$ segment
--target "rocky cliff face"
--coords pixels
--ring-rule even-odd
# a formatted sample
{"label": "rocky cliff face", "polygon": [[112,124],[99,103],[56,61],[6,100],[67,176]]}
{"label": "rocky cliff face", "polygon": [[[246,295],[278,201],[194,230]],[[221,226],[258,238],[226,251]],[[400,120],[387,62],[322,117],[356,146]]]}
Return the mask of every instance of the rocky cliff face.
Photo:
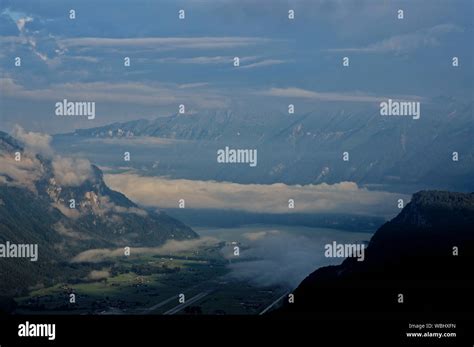
{"label": "rocky cliff face", "polygon": [[[0,259],[0,278],[7,278],[0,286],[0,293],[20,292],[41,278],[53,277],[62,273],[61,266],[78,253],[92,248],[133,247],[151,247],[160,245],[170,238],[178,240],[196,238],[197,234],[184,224],[162,213],[142,209],[121,193],[109,189],[105,183],[100,169],[88,163],[73,159],[35,154],[24,149],[21,143],[4,133],[0,133],[0,243],[10,242],[15,243],[38,244],[39,258],[37,264],[25,259]],[[21,160],[15,160],[15,153],[21,153]]]}

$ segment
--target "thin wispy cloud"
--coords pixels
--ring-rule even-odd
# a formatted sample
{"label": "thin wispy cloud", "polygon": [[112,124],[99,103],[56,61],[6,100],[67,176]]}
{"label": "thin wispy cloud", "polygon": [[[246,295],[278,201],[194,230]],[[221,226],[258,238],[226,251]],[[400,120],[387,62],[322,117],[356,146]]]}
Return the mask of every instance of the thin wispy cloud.
{"label": "thin wispy cloud", "polygon": [[197,82],[195,83],[187,83],[179,85],[178,88],[183,89],[192,88],[196,88],[205,87],[209,85],[209,83],[205,82]]}
{"label": "thin wispy cloud", "polygon": [[273,59],[266,59],[268,60],[264,60],[253,63],[246,65],[241,66],[240,68],[245,69],[249,69],[261,67],[265,67],[275,65],[286,63],[288,61],[283,60]]}
{"label": "thin wispy cloud", "polygon": [[199,49],[218,49],[244,47],[273,42],[274,40],[268,38],[254,37],[157,37],[135,38],[114,38],[92,37],[82,37],[78,38],[72,38],[59,40],[67,48],[78,47],[87,49],[108,48],[149,48],[155,50]]}
{"label": "thin wispy cloud", "polygon": [[[361,92],[346,93],[326,92],[319,92],[293,87],[286,88],[271,88],[267,90],[257,92],[257,94],[274,97],[300,98],[305,99],[311,99],[323,101],[350,102],[380,102],[389,98],[386,96],[379,96]],[[421,96],[408,96],[409,99],[414,100],[421,100]],[[408,97],[406,96],[391,96],[392,100],[398,97]]]}
{"label": "thin wispy cloud", "polygon": [[461,32],[464,30],[458,26],[451,24],[441,24],[430,28],[419,30],[412,33],[397,35],[391,37],[371,44],[366,46],[360,47],[339,48],[327,49],[328,52],[339,52],[372,53],[387,53],[391,52],[402,53],[408,52],[419,48],[434,47],[440,45],[443,35],[451,33]]}
{"label": "thin wispy cloud", "polygon": [[91,82],[61,83],[49,85],[43,88],[29,89],[19,84],[11,78],[0,79],[2,95],[9,97],[42,101],[52,101],[56,102],[65,98],[72,100],[93,100],[96,102],[112,102],[121,104],[126,103],[138,105],[177,105],[185,101],[196,106],[216,108],[225,107],[228,101],[225,95],[221,95],[218,90],[186,87],[180,88],[184,84],[162,83],[118,82],[114,83],[104,82]]}
{"label": "thin wispy cloud", "polygon": [[[161,255],[168,256],[171,254],[175,254],[189,251],[216,245],[219,241],[215,238],[211,237],[202,237],[198,239],[177,241],[179,240],[168,240],[166,243],[159,247],[135,247],[131,248],[130,256],[131,258],[147,255]],[[80,253],[71,260],[72,263],[95,263],[119,258],[124,256],[124,248],[118,248],[116,249],[91,249]]]}
{"label": "thin wispy cloud", "polygon": [[[213,65],[212,64],[227,65],[231,68],[233,68],[234,56],[198,56],[200,57],[181,58],[171,57],[159,59],[156,62],[163,63],[188,64],[206,65],[207,64]],[[274,65],[282,64],[288,61],[277,59],[262,59],[256,56],[244,56],[239,58],[238,56],[240,64],[239,69],[249,69]]]}
{"label": "thin wispy cloud", "polygon": [[44,35],[38,30],[29,30],[28,26],[33,22],[38,21],[42,22],[42,19],[36,16],[32,16],[21,12],[13,12],[6,8],[1,14],[5,16],[15,23],[18,30],[18,36],[16,41],[10,37],[3,38],[1,39],[11,43],[17,43],[28,46],[29,50],[38,58],[49,66],[58,64],[58,60],[54,59],[66,52],[61,46],[57,44],[56,40],[53,35]]}
{"label": "thin wispy cloud", "polygon": [[[229,66],[233,66],[234,56],[199,56],[197,57],[182,58],[172,57],[163,58],[156,60],[160,63],[167,63],[188,64],[196,64],[200,65],[209,64],[228,64]],[[240,63],[251,62],[256,60],[260,57],[254,56],[245,56],[239,57]]]}
{"label": "thin wispy cloud", "polygon": [[229,56],[200,56],[202,57],[180,58],[172,57],[159,59],[158,62],[161,63],[166,63],[187,64],[199,64],[197,65],[206,64],[231,64],[233,57]]}

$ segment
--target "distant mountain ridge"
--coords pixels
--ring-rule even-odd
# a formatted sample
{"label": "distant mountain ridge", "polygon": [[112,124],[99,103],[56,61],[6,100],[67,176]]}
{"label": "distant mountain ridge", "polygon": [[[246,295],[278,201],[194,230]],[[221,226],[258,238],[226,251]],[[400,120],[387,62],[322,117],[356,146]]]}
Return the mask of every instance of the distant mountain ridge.
{"label": "distant mountain ridge", "polygon": [[[73,133],[58,135],[54,138],[67,143],[71,138],[82,139],[109,139],[141,137],[156,137],[192,141],[210,150],[191,155],[201,157],[206,170],[192,170],[169,168],[156,173],[180,178],[201,179],[212,179],[245,183],[273,183],[302,184],[335,183],[343,181],[352,181],[362,185],[378,184],[388,187],[405,186],[409,192],[430,187],[441,189],[462,191],[474,189],[474,145],[473,103],[462,103],[449,98],[438,98],[421,103],[421,118],[415,121],[409,117],[381,116],[377,105],[360,106],[350,106],[349,110],[341,108],[322,108],[315,111],[290,115],[282,113],[255,114],[228,110],[157,118],[153,120],[139,120],[113,124],[95,128],[77,130]],[[206,158],[224,145],[259,149],[259,162],[256,170],[244,170],[239,167],[232,170],[223,170],[222,166],[210,165],[215,158]],[[343,152],[349,152],[349,161],[342,161]],[[453,152],[458,152],[458,161],[453,161]],[[181,155],[185,158],[188,148]],[[147,163],[139,162],[140,168]]]}

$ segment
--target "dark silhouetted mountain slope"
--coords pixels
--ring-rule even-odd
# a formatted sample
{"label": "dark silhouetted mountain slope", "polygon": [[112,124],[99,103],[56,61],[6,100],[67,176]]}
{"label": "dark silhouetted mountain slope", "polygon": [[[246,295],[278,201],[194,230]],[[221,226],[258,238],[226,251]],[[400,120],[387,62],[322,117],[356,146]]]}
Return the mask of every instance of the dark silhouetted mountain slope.
{"label": "dark silhouetted mountain slope", "polygon": [[[397,217],[383,225],[373,236],[365,253],[365,260],[360,262],[353,258],[348,258],[340,265],[320,268],[308,276],[294,291],[295,300],[293,304],[287,303],[273,314],[306,314],[320,317],[326,315],[335,314],[339,316],[343,313],[360,317],[368,316],[373,319],[383,315],[406,315],[413,320],[418,314],[446,312],[457,312],[472,313],[474,309],[474,299],[472,295],[474,288],[473,258],[474,254],[474,193],[467,194],[438,191],[422,191],[414,195],[412,200]],[[403,294],[403,303],[398,303],[398,294]],[[457,247],[458,255],[453,255],[454,247]]]}

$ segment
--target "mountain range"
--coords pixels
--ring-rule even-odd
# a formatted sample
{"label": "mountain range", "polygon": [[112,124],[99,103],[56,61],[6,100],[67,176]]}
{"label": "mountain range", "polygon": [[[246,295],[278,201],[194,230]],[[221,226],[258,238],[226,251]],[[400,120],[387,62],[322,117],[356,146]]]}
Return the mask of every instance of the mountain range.
{"label": "mountain range", "polygon": [[[148,158],[141,161],[137,158],[129,165],[148,170],[146,174],[205,180],[210,179],[243,183],[273,183],[302,184],[335,183],[343,181],[352,181],[362,185],[382,186],[386,190],[410,192],[425,189],[441,189],[463,191],[474,189],[472,178],[474,171],[474,129],[472,102],[466,103],[447,97],[438,97],[421,103],[421,117],[417,121],[409,117],[381,116],[378,105],[351,105],[351,110],[320,105],[317,110],[291,115],[280,112],[256,114],[229,110],[161,117],[151,120],[138,120],[79,130],[72,133],[55,135],[55,139],[63,148],[74,142],[74,149],[80,149],[75,141],[106,141],[122,139],[122,144],[127,144],[127,139],[155,137],[178,141],[167,151],[159,152],[160,166]],[[232,170],[217,164],[215,151],[228,145],[237,148],[254,148],[258,150],[258,166],[252,170],[236,165],[232,166]],[[343,152],[348,152],[349,160],[343,161]],[[458,160],[453,162],[453,152],[458,152]]]}
{"label": "mountain range", "polygon": [[[32,153],[30,149],[6,133],[0,132],[0,243],[38,244],[39,258],[37,262],[31,262],[27,259],[1,259],[0,274],[0,294],[7,295],[24,293],[28,287],[39,283],[59,281],[65,276],[74,274],[78,269],[69,261],[78,253],[94,248],[143,247],[152,247],[160,245],[170,239],[181,240],[199,237],[194,231],[182,223],[160,211],[144,210],[131,201],[124,195],[109,188],[104,182],[101,170],[85,161],[78,161],[56,156],[51,157],[38,153]],[[22,156],[18,162],[14,158],[19,152]]]}

